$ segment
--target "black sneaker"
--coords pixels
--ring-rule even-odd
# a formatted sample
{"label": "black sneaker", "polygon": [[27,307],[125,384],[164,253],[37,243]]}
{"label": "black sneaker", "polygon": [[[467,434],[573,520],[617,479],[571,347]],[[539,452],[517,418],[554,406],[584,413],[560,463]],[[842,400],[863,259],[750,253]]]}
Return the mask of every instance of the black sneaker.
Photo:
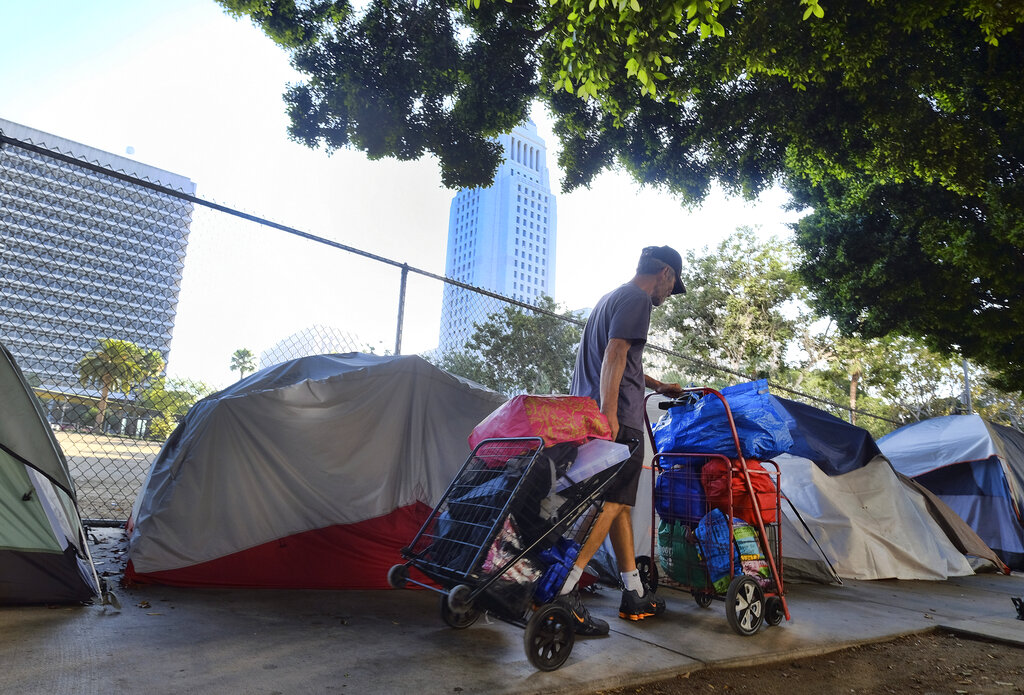
{"label": "black sneaker", "polygon": [[609,625],[606,621],[592,617],[582,602],[578,587],[569,593],[558,597],[555,602],[564,607],[571,614],[571,621],[575,634],[583,636],[601,636],[609,634]]}
{"label": "black sneaker", "polygon": [[636,590],[624,590],[622,596],[619,612],[619,617],[626,620],[637,621],[650,617],[661,615],[665,610],[664,600],[656,596],[655,591],[648,590],[642,597]]}

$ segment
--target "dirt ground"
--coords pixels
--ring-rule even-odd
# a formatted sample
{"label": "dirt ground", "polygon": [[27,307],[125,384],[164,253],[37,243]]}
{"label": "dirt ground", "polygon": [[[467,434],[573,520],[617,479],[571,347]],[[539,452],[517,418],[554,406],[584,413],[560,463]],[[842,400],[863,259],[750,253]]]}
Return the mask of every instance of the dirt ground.
{"label": "dirt ground", "polygon": [[854,693],[861,695],[883,695],[909,693],[925,695],[959,695],[1024,693],[1024,649],[1015,646],[960,637],[940,630],[928,633],[904,637],[893,641],[861,646],[821,656],[755,667],[731,669],[703,669],[644,686],[602,691],[594,695],[676,695],[700,693],[728,693],[738,695],[824,695]]}
{"label": "dirt ground", "polygon": [[72,477],[75,482],[81,515],[86,519],[127,520],[136,496],[144,481],[151,463],[159,451],[160,443],[118,437],[66,431],[54,433],[68,462]]}

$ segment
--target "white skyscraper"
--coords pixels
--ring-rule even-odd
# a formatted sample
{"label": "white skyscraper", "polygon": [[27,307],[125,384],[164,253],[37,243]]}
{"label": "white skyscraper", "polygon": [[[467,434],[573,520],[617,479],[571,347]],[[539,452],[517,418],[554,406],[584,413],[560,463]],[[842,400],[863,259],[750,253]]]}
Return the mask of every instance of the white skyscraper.
{"label": "white skyscraper", "polygon": [[[533,122],[529,121],[497,139],[505,150],[505,159],[496,173],[494,184],[486,189],[467,189],[458,191],[451,204],[445,273],[448,277],[506,296],[532,303],[542,295],[553,296],[555,288],[556,202],[551,192],[546,161],[546,148]],[[460,350],[473,333],[475,323],[486,321],[489,314],[500,310],[501,305],[494,299],[447,284],[444,291],[440,326],[439,347],[440,352]]]}

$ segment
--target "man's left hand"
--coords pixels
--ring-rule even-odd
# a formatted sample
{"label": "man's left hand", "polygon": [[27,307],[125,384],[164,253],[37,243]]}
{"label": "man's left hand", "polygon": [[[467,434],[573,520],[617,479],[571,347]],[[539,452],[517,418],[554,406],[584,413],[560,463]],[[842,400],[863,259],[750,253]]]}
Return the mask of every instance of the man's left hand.
{"label": "man's left hand", "polygon": [[673,398],[681,396],[683,392],[682,387],[677,383],[668,383],[662,382],[655,389],[656,393]]}

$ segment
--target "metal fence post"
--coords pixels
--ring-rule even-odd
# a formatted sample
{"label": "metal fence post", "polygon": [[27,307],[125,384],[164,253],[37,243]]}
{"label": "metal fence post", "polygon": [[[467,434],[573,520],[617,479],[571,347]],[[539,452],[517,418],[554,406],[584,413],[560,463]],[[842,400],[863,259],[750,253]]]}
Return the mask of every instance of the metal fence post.
{"label": "metal fence post", "polygon": [[407,263],[402,265],[397,321],[395,346],[394,355],[401,355],[401,348],[404,319],[406,292],[409,267]]}

